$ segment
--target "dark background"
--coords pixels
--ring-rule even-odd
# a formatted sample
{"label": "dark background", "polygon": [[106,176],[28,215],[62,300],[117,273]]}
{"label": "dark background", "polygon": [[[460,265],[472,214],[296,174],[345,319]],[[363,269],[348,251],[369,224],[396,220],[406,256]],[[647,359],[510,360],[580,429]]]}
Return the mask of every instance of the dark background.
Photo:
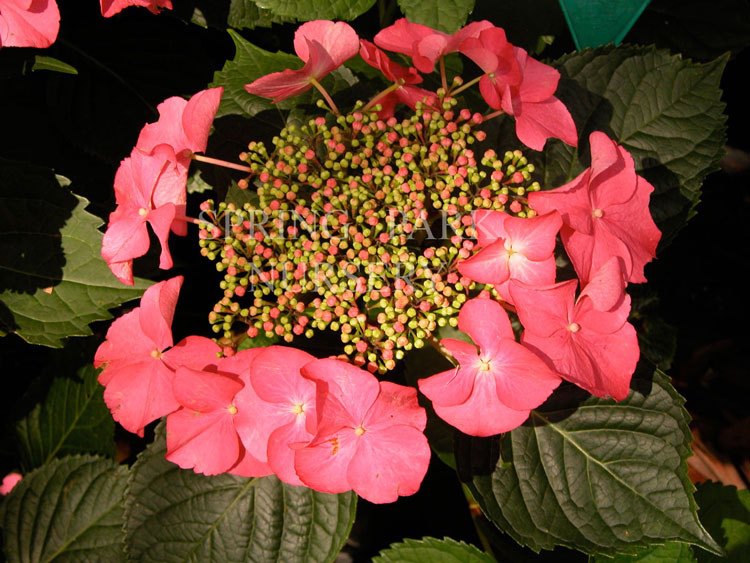
{"label": "dark background", "polygon": [[[722,82],[728,117],[728,145],[735,149],[723,162],[723,170],[707,178],[697,215],[646,271],[650,287],[658,295],[661,318],[675,329],[677,346],[671,374],[694,419],[693,425],[716,462],[734,466],[746,481],[750,445],[748,317],[750,310],[747,248],[750,241],[750,167],[748,125],[750,54],[744,48],[750,40],[750,10],[746,2],[675,2],[655,0],[625,41],[658,44],[699,60],[708,60],[730,49],[733,53]],[[112,19],[102,19],[96,0],[60,0],[62,23],[58,42],[44,53],[76,67],[78,76],[30,71],[33,49],[0,49],[0,157],[46,165],[73,181],[72,190],[92,201],[89,210],[105,219],[113,207],[112,179],[120,160],[131,151],[143,123],[156,120],[155,106],[167,96],[191,94],[206,87],[213,75],[234,54],[231,40],[223,29],[187,24],[195,2],[175,0],[175,11],[155,16],[142,9],[129,9]],[[392,506],[374,506],[362,501],[348,551],[357,559],[365,559],[402,537],[445,536],[479,542],[456,474],[434,456],[431,468],[421,492]],[[60,351],[27,345],[14,335],[0,339],[0,374],[4,386],[0,401],[6,431],[0,447],[0,474],[16,468],[10,427],[13,421],[31,407],[59,366]],[[556,1],[527,2],[497,19],[493,2],[480,0],[472,20],[486,17],[507,28],[510,41],[532,47],[540,34],[555,35],[555,42],[541,54],[552,59],[574,48]],[[205,314],[211,306],[216,274],[210,263],[196,263],[197,242],[191,237],[173,241],[177,273],[188,273],[175,325],[175,340],[189,333],[207,333]],[[244,36],[264,49],[292,51],[291,40],[296,25],[276,26],[271,29],[243,30]],[[109,324],[97,323],[94,338],[76,340],[74,353],[85,360],[100,341]],[[378,29],[377,7],[353,23],[363,37],[371,39]],[[139,262],[136,273],[154,279],[164,276],[153,257]],[[201,2],[210,24],[227,21],[220,1],[212,0],[213,7]],[[131,459],[143,444],[119,432],[123,457]],[[240,142],[212,139],[228,156],[243,149]],[[217,130],[231,129],[238,121],[229,117],[217,122]],[[522,557],[516,548],[509,547],[514,558]]]}

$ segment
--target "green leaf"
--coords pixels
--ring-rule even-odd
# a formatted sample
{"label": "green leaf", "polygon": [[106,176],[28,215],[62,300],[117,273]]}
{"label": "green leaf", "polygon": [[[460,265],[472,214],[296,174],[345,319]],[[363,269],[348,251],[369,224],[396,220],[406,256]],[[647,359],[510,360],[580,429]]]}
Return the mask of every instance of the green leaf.
{"label": "green leaf", "polygon": [[242,340],[237,348],[238,351],[254,348],[270,346],[279,342],[280,338],[276,335],[269,337],[263,333],[259,333],[257,336],[252,338],[248,337]]}
{"label": "green leaf", "polygon": [[139,458],[132,470],[126,502],[125,527],[130,557],[141,561],[177,562],[192,561],[334,561],[347,538],[355,516],[356,496],[352,493],[333,495],[316,492],[308,488],[285,485],[274,477],[251,479],[227,475],[208,477],[181,469],[165,459],[164,425],[157,429],[157,439]]}
{"label": "green leaf", "polygon": [[56,72],[67,74],[77,75],[78,73],[76,68],[55,58],[47,56],[35,55],[32,71],[46,70]]}
{"label": "green leaf", "polygon": [[646,286],[633,286],[630,290],[632,301],[632,308],[630,320],[636,329],[641,355],[662,370],[666,370],[671,367],[677,348],[677,329],[662,318],[659,309],[659,298],[656,291]]}
{"label": "green leaf", "polygon": [[620,555],[613,558],[602,556],[595,557],[593,563],[695,563],[696,559],[689,544],[674,542],[670,542],[666,544],[648,547],[634,555]]}
{"label": "green leaf", "polygon": [[256,190],[248,188],[244,189],[241,189],[236,182],[232,182],[228,190],[225,198],[225,202],[234,204],[239,208],[243,208],[245,204],[249,204],[255,206],[259,204],[259,198]]}
{"label": "green leaf", "polygon": [[375,4],[375,0],[254,0],[258,7],[269,10],[274,15],[285,18],[293,18],[300,21],[307,21],[319,19],[329,19],[352,20],[366,12]]}
{"label": "green leaf", "polygon": [[699,563],[721,561],[744,563],[750,560],[750,490],[738,490],[734,487],[726,486],[716,483],[707,482],[699,485],[695,497],[699,505],[699,515],[702,522],[711,534],[721,544],[727,557],[716,557],[711,554],[703,552],[697,552]]}
{"label": "green leaf", "polygon": [[61,459],[56,459],[25,476],[6,499],[3,508],[3,543],[8,562],[32,562],[124,561],[122,537],[122,500],[126,482],[127,467],[118,467],[113,461],[89,456],[72,456]]}
{"label": "green leaf", "polygon": [[194,193],[204,193],[213,190],[213,187],[202,178],[202,174],[200,170],[196,170],[195,172],[188,177],[187,184],[187,193],[191,194]]}
{"label": "green leaf", "polygon": [[373,559],[373,563],[491,563],[495,561],[492,557],[473,546],[463,542],[459,542],[447,537],[442,540],[426,537],[420,540],[408,539],[398,543],[391,544],[389,548],[381,551],[379,555]]}
{"label": "green leaf", "polygon": [[727,57],[705,64],[698,64],[661,50],[645,47],[614,48],[610,46],[566,56],[555,63],[563,77],[557,94],[571,111],[580,134],[579,153],[586,156],[581,160],[574,149],[556,141],[550,142],[542,155],[532,158],[543,175],[544,188],[557,187],[573,178],[588,165],[588,135],[597,129],[609,134],[633,155],[638,172],[656,187],[651,200],[651,210],[657,224],[663,233],[662,245],[667,244],[680,228],[694,215],[704,177],[716,169],[724,151],[726,119],[719,84]]}
{"label": "green leaf", "polygon": [[468,16],[474,8],[475,0],[398,0],[398,4],[403,13],[410,21],[422,24],[452,34],[465,24]]}
{"label": "green leaf", "polygon": [[[236,32],[230,29],[228,32],[234,42],[236,50],[234,59],[226,62],[222,70],[214,74],[212,86],[222,86],[225,91],[216,117],[235,114],[252,117],[269,110],[277,111],[293,109],[301,104],[309,104],[312,99],[311,91],[274,104],[267,99],[250,94],[244,89],[245,85],[267,74],[288,69],[299,69],[303,62],[296,56],[282,52],[272,53],[257,47],[243,38]],[[358,80],[348,68],[341,67],[324,79],[323,83],[330,95],[355,84]]]}
{"label": "green leaf", "polygon": [[103,223],[99,218],[85,211],[88,201],[63,188],[50,170],[36,166],[0,160],[0,305],[4,305],[5,313],[0,320],[4,332],[14,332],[30,343],[61,348],[65,337],[91,335],[90,322],[112,318],[108,310],[140,296],[148,284],[141,279],[132,287],[121,284],[112,274],[100,255],[102,235],[97,228]]}
{"label": "green leaf", "polygon": [[550,400],[532,413],[528,422],[499,439],[459,439],[457,455],[459,473],[470,479],[472,493],[488,517],[500,528],[519,542],[537,551],[562,544],[591,554],[633,553],[640,547],[676,539],[719,553],[720,549],[699,522],[692,494],[694,488],[688,478],[686,460],[690,453],[689,417],[683,406],[684,400],[672,387],[667,376],[657,369],[652,375],[639,370],[634,377],[628,397],[620,403],[592,397],[570,384],[562,386]]}
{"label": "green leaf", "polygon": [[76,453],[95,453],[114,457],[114,422],[103,400],[103,388],[97,381],[98,371],[91,366],[85,366],[79,370],[76,377],[58,377],[52,383],[44,401],[36,406],[27,416],[16,423],[15,432],[20,447],[21,463],[25,470],[40,467],[54,458]]}
{"label": "green leaf", "polygon": [[270,27],[275,23],[282,23],[295,21],[295,17],[285,17],[276,15],[270,10],[259,7],[254,0],[231,0],[227,22],[230,27],[253,29],[257,27]]}

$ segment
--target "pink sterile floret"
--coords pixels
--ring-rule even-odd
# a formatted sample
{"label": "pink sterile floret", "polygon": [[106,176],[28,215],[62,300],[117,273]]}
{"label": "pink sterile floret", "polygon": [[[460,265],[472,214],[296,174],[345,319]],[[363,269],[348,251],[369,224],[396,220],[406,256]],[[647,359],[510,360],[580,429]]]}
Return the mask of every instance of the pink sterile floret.
{"label": "pink sterile floret", "polygon": [[289,69],[264,76],[245,86],[246,92],[270,99],[275,103],[304,92],[311,88],[312,80],[318,81],[333,71],[350,58],[356,55],[359,49],[359,39],[353,28],[344,22],[334,22],[326,20],[317,20],[303,23],[295,33],[294,46],[296,54],[305,62],[303,68],[296,70]]}
{"label": "pink sterile floret", "polygon": [[[153,201],[156,208],[168,203],[174,204],[178,215],[184,215],[186,199],[186,186],[188,170],[193,154],[206,151],[210,130],[221,100],[223,87],[204,90],[195,94],[188,100],[178,97],[170,97],[158,106],[159,118],[157,122],[145,125],[141,131],[135,149],[158,160],[166,160],[171,166],[169,176],[173,181],[158,183],[153,192]],[[184,235],[188,232],[185,220],[175,220],[171,226],[172,231],[179,235]]]}
{"label": "pink sterile floret", "polygon": [[179,97],[170,97],[158,105],[159,117],[158,121],[144,126],[139,136],[136,147],[150,155],[159,145],[168,145],[178,157],[186,156],[189,160],[191,153],[205,151],[211,126],[220,103],[223,88],[218,87],[201,91],[192,96],[189,101]]}
{"label": "pink sterile floret", "polygon": [[522,339],[524,344],[536,350],[552,364],[563,377],[599,397],[609,396],[622,401],[628,394],[630,382],[639,357],[639,349],[635,329],[627,320],[630,310],[630,298],[624,291],[625,285],[620,258],[613,257],[598,270],[576,299],[575,294],[577,282],[573,280],[542,288],[534,288],[515,281],[511,282],[510,287],[524,331]]}
{"label": "pink sterile floret", "polygon": [[164,203],[157,205],[154,200],[156,186],[172,186],[182,180],[166,160],[134,150],[130,157],[123,160],[115,178],[115,192],[117,204],[115,211],[110,214],[109,223],[102,242],[102,257],[116,277],[123,283],[133,285],[132,263],[134,258],[145,255],[148,250],[150,242],[146,222],[150,224],[161,245],[160,268],[167,269],[172,267],[172,260],[168,245],[169,232],[177,211],[177,206],[173,203]]}
{"label": "pink sterile floret", "polygon": [[337,493],[353,490],[362,497],[374,503],[394,502],[400,496],[411,495],[417,491],[426,473],[430,457],[430,448],[423,433],[426,423],[426,412],[418,405],[415,389],[387,382],[379,382],[372,374],[340,360],[332,359],[313,360],[302,368],[303,375],[316,383],[318,396],[317,434],[311,443],[295,452],[295,469],[302,482],[321,492]]}
{"label": "pink sterile floret", "polygon": [[508,95],[508,89],[512,86],[517,86],[522,80],[521,70],[515,55],[513,45],[507,41],[505,32],[500,28],[493,27],[484,30],[477,36],[466,39],[460,46],[460,51],[479,66],[486,73],[480,80],[479,85],[481,94],[490,107],[497,109],[501,109],[503,97]]}
{"label": "pink sterile floret", "polygon": [[435,411],[442,419],[467,434],[477,436],[488,436],[511,430],[519,426],[528,418],[530,411],[544,402],[561,381],[560,376],[553,371],[532,351],[517,343],[507,313],[498,303],[489,299],[476,298],[465,302],[459,314],[459,328],[471,337],[476,346],[460,340],[442,338],[441,343],[458,362],[458,367],[419,381],[419,390],[432,401]]}
{"label": "pink sterile floret", "polygon": [[96,351],[94,366],[104,368],[99,377],[99,382],[105,386],[104,399],[114,418],[127,430],[142,436],[144,428],[148,423],[179,408],[172,389],[173,372],[162,360],[162,353],[173,344],[171,329],[174,311],[183,278],[180,276],[155,284],[144,293],[139,307],[115,320],[110,327],[105,340]]}
{"label": "pink sterile floret", "polygon": [[271,469],[282,481],[294,485],[303,485],[294,469],[294,451],[291,445],[304,445],[310,442],[315,434],[317,422],[316,384],[302,376],[301,368],[316,358],[304,352],[293,348],[272,346],[262,350],[252,363],[247,374],[243,379],[245,386],[237,395],[235,404],[239,410],[235,424],[245,446],[252,455],[262,461],[267,461]]}
{"label": "pink sterile floret", "polygon": [[531,285],[548,285],[555,281],[556,269],[554,251],[556,236],[562,224],[559,214],[554,211],[545,215],[529,218],[514,217],[500,211],[477,210],[473,215],[479,252],[467,259],[458,263],[458,269],[461,274],[479,283],[494,284],[503,299],[512,302],[508,289],[509,280],[516,279]]}
{"label": "pink sterile floret", "polygon": [[50,46],[56,40],[59,29],[60,14],[55,0],[0,0],[0,47],[28,47],[45,48]]}
{"label": "pink sterile floret", "polygon": [[559,71],[530,57],[526,51],[508,43],[504,32],[500,28],[484,29],[478,36],[465,40],[460,47],[460,51],[469,57],[486,73],[480,80],[480,92],[489,106],[514,116],[516,123],[516,134],[523,143],[535,150],[542,150],[548,138],[558,138],[573,146],[577,146],[577,131],[571,116],[564,104],[554,96],[560,77]]}
{"label": "pink sterile floret", "polygon": [[11,472],[4,477],[0,486],[0,495],[5,495],[9,494],[22,479],[23,477],[21,473],[15,472]]}
{"label": "pink sterile floret", "polygon": [[100,4],[101,12],[104,17],[111,17],[124,9],[132,6],[139,7],[145,7],[154,14],[158,14],[161,8],[172,9],[172,4],[171,0],[100,0]]}
{"label": "pink sterile floret", "polygon": [[445,55],[458,51],[460,46],[466,39],[478,36],[482,30],[495,27],[488,21],[480,21],[470,23],[453,34],[448,34],[420,24],[410,22],[405,18],[401,18],[392,25],[382,30],[375,36],[374,41],[379,47],[386,50],[404,54],[412,58],[413,65],[421,72],[428,73],[433,71],[436,62]]}
{"label": "pink sterile floret", "polygon": [[261,349],[250,349],[239,352],[231,357],[219,359],[212,365],[200,370],[183,367],[177,368],[173,385],[175,398],[181,407],[167,417],[167,459],[183,468],[208,475],[213,475],[227,472],[249,477],[259,477],[273,473],[266,462],[257,459],[245,449],[237,430],[237,421],[243,408],[236,398],[246,384],[243,380]]}
{"label": "pink sterile floret", "polygon": [[601,132],[593,132],[590,137],[592,165],[572,181],[556,189],[529,194],[529,203],[539,214],[555,209],[562,215],[563,225],[561,232],[562,241],[579,277],[584,283],[613,256],[620,257],[623,261],[625,275],[628,282],[636,283],[645,282],[644,266],[655,257],[656,248],[661,236],[649,212],[649,198],[654,189],[650,183],[636,174],[634,162],[629,153]]}
{"label": "pink sterile floret", "polygon": [[530,57],[524,49],[514,47],[514,53],[519,65],[522,77],[520,84],[510,86],[503,97],[501,110],[515,117],[516,133],[520,141],[535,150],[542,150],[548,138],[556,138],[572,146],[578,146],[578,136],[575,124],[568,110],[562,102],[552,94],[556,91],[559,78],[559,71]]}
{"label": "pink sterile floret", "polygon": [[404,67],[393,61],[381,50],[369,41],[360,40],[360,55],[367,64],[381,71],[387,79],[401,86],[395,90],[377,99],[376,103],[381,105],[380,117],[384,119],[393,116],[397,103],[404,103],[413,109],[418,102],[423,102],[432,105],[437,101],[434,93],[412,85],[421,83],[423,79],[413,67]]}

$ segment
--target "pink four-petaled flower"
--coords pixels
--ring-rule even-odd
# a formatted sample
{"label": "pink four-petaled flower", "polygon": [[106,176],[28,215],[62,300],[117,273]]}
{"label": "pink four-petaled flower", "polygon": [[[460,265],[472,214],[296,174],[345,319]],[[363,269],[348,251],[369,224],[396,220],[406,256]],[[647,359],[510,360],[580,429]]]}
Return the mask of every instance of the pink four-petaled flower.
{"label": "pink four-petaled flower", "polygon": [[556,273],[554,250],[557,235],[562,223],[559,215],[554,211],[545,215],[532,218],[514,217],[500,211],[477,210],[473,216],[479,252],[467,259],[458,263],[458,269],[461,274],[480,283],[493,284],[504,300],[512,302],[508,289],[509,280],[516,279],[532,285],[546,285],[554,282]]}
{"label": "pink four-petaled flower", "polygon": [[110,217],[109,224],[102,243],[102,256],[116,277],[125,284],[133,285],[132,261],[147,253],[150,243],[146,223],[150,224],[161,244],[160,269],[172,268],[172,260],[168,244],[169,230],[179,235],[187,235],[187,226],[185,218],[187,173],[193,153],[205,151],[211,125],[219,105],[223,88],[214,88],[199,92],[188,101],[178,97],[169,98],[159,105],[160,120],[144,126],[131,156],[123,160],[116,174],[114,184],[117,207]]}
{"label": "pink four-petaled flower", "polygon": [[102,242],[102,257],[116,277],[123,283],[133,285],[132,263],[134,259],[147,254],[150,243],[146,222],[150,224],[161,245],[160,268],[169,269],[173,264],[168,244],[169,231],[176,215],[177,207],[174,203],[168,202],[157,205],[154,198],[158,186],[171,191],[179,190],[182,180],[179,174],[163,159],[150,157],[136,150],[127,158],[123,160],[115,177],[115,189],[117,208],[110,214],[109,223]]}
{"label": "pink four-petaled flower", "polygon": [[405,18],[401,18],[390,26],[382,30],[375,36],[374,41],[381,48],[390,51],[404,54],[410,57],[415,67],[421,72],[427,73],[432,72],[437,61],[445,55],[458,51],[461,45],[466,39],[478,36],[482,30],[494,27],[489,21],[471,22],[453,34],[449,34],[436,30],[424,25],[410,22]]}
{"label": "pink four-petaled flower", "polygon": [[541,214],[555,209],[560,212],[564,225],[561,231],[562,241],[580,279],[584,283],[614,255],[623,259],[624,270],[627,281],[635,283],[645,282],[644,266],[655,257],[656,248],[661,235],[649,211],[649,198],[654,189],[650,183],[636,174],[633,160],[628,152],[601,132],[593,132],[590,137],[592,165],[570,182],[556,189],[529,193],[529,204]]}
{"label": "pink four-petaled flower", "polygon": [[302,367],[313,361],[314,357],[300,350],[277,346],[260,349],[250,366],[247,374],[243,379],[245,386],[237,395],[236,404],[239,410],[236,425],[246,447],[255,458],[266,461],[275,474],[284,482],[294,485],[303,485],[294,469],[294,451],[291,446],[309,443],[314,437],[317,423],[316,384],[301,375]]}
{"label": "pink four-petaled flower", "polygon": [[459,314],[459,328],[471,337],[476,345],[450,338],[442,339],[441,343],[458,362],[459,367],[419,380],[419,390],[431,400],[436,413],[445,421],[467,434],[475,436],[489,436],[514,429],[527,419],[531,410],[543,403],[561,381],[560,376],[553,371],[535,353],[516,342],[507,313],[498,303],[489,299],[476,298],[465,302]]}
{"label": "pink four-petaled flower", "polygon": [[311,443],[295,452],[295,469],[302,482],[319,491],[337,493],[352,490],[365,499],[377,503],[393,502],[400,496],[411,495],[418,490],[429,464],[430,448],[423,433],[426,423],[426,412],[418,405],[415,389],[387,382],[379,382],[372,374],[345,362],[334,359],[313,360],[302,368],[303,375],[316,383],[318,396],[318,415],[317,434]]}
{"label": "pink four-petaled flower", "polygon": [[139,307],[115,320],[110,327],[105,340],[96,351],[94,366],[104,368],[99,377],[99,382],[105,386],[104,399],[114,418],[127,430],[142,436],[146,424],[179,408],[172,389],[173,372],[162,360],[163,352],[173,344],[171,325],[179,292],[184,278],[178,276],[167,281],[154,284],[144,294]]}
{"label": "pink four-petaled flower", "polygon": [[303,23],[295,32],[294,46],[296,54],[305,62],[303,68],[296,70],[288,69],[263,76],[245,86],[246,92],[270,99],[275,103],[304,92],[311,88],[313,80],[318,81],[332,72],[347,60],[356,55],[359,49],[359,39],[353,28],[344,22],[334,22],[326,20],[317,20]]}
{"label": "pink four-petaled flower", "polygon": [[394,62],[382,51],[369,41],[361,40],[360,55],[367,64],[381,71],[386,78],[399,86],[396,90],[377,99],[382,108],[378,115],[382,118],[391,117],[394,113],[396,104],[400,102],[414,109],[418,101],[433,105],[436,100],[435,94],[427,90],[413,86],[422,82],[422,78],[413,67],[404,67]]}
{"label": "pink four-petaled flower", "polygon": [[245,448],[238,432],[238,421],[243,408],[236,397],[247,384],[246,374],[262,349],[250,349],[239,352],[231,357],[220,358],[201,370],[185,367],[177,367],[173,385],[175,398],[181,407],[167,417],[167,459],[186,469],[190,468],[199,473],[214,475],[227,472],[248,477],[258,477],[272,474],[268,464],[254,456]]}
{"label": "pink four-petaled flower", "polygon": [[[153,202],[156,208],[169,203],[174,204],[178,216],[184,216],[186,201],[186,185],[189,166],[194,153],[204,152],[207,146],[209,133],[221,100],[223,88],[219,87],[201,91],[193,95],[189,100],[179,97],[170,97],[158,105],[159,117],[157,122],[147,124],[143,127],[137,140],[135,149],[152,157],[157,162],[165,159],[169,164],[169,182],[159,182],[154,189]],[[178,219],[172,222],[171,228],[174,233],[183,236],[187,233],[187,225],[184,220]]]}
{"label": "pink four-petaled flower", "polygon": [[546,287],[531,287],[512,281],[509,289],[517,306],[519,318],[524,327],[522,342],[536,350],[552,364],[563,377],[599,397],[611,396],[620,402],[627,396],[631,379],[639,357],[639,348],[635,328],[627,322],[630,309],[630,298],[624,291],[625,283],[620,259],[614,256],[599,269],[575,299],[577,281],[573,280]]}

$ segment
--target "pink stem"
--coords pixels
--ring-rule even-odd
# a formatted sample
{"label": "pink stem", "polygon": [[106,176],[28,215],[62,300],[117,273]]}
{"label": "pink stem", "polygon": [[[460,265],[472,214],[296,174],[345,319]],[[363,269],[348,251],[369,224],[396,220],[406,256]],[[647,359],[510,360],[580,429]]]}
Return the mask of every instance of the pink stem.
{"label": "pink stem", "polygon": [[253,171],[250,167],[214,158],[196,154],[193,154],[192,159],[198,161],[203,162],[237,170],[250,173]]}

